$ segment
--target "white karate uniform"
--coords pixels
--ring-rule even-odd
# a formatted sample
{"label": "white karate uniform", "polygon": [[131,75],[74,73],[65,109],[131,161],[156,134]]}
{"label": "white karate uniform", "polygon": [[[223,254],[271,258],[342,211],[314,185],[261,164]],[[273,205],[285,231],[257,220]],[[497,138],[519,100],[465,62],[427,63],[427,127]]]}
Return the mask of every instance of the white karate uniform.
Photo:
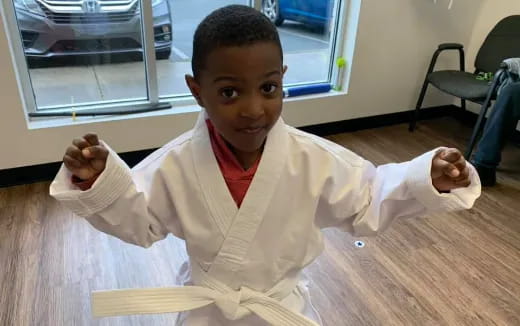
{"label": "white karate uniform", "polygon": [[[336,227],[358,236],[371,236],[387,228],[394,219],[424,215],[441,211],[469,209],[480,195],[480,182],[474,168],[470,166],[471,186],[446,194],[441,194],[433,187],[430,175],[432,158],[438,150],[434,150],[405,163],[383,165],[375,168],[372,164],[339,145],[288,126],[280,119],[269,133],[260,164],[240,209],[236,205],[228,189],[213,152],[205,120],[205,113],[201,113],[195,128],[156,151],[131,170],[111,149],[106,168],[89,191],[80,191],[72,184],[70,172],[63,166],[51,186],[50,194],[79,216],[85,217],[95,228],[133,244],[147,247],[171,233],[185,240],[191,264],[184,265],[186,283],[228,293],[226,299],[215,299],[213,304],[182,314],[177,324],[192,326],[221,326],[268,325],[258,314],[270,317],[279,310],[278,303],[292,311],[300,313],[319,324],[319,318],[312,308],[307,289],[299,280],[300,272],[320,254],[324,248],[321,228]],[[260,296],[274,298],[277,304],[250,304]],[[271,323],[289,325],[277,321],[285,318],[274,316]]]}

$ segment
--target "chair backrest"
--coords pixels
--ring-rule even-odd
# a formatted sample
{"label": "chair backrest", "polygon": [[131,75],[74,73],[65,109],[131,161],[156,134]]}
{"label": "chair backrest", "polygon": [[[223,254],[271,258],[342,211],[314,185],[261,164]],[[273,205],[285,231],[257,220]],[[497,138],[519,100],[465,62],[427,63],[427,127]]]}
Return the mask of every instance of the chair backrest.
{"label": "chair backrest", "polygon": [[475,63],[475,67],[477,71],[488,72],[494,72],[498,70],[501,62],[506,59],[516,57],[520,57],[520,15],[513,15],[505,18],[498,23],[489,34],[478,52]]}

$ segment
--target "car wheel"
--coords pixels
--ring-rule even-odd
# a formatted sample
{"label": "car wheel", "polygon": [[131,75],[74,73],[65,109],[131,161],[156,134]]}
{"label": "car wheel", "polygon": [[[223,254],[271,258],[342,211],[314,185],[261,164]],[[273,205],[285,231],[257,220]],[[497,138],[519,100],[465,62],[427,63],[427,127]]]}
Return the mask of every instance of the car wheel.
{"label": "car wheel", "polygon": [[169,48],[166,50],[156,51],[156,60],[164,60],[169,59],[169,58],[171,54],[171,48]]}
{"label": "car wheel", "polygon": [[262,0],[262,12],[265,16],[269,18],[269,20],[277,26],[279,26],[283,24],[284,19],[281,15],[280,13],[279,0]]}

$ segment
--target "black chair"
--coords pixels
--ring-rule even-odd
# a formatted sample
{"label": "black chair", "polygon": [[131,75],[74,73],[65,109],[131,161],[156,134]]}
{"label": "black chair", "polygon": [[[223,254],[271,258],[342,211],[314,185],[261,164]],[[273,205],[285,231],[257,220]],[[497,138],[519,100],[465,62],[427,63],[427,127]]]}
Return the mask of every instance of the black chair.
{"label": "black chair", "polygon": [[[461,108],[465,110],[467,100],[481,105],[479,116],[464,156],[469,159],[479,135],[482,131],[487,111],[496,96],[497,90],[500,85],[500,76],[504,71],[505,67],[501,63],[506,59],[520,56],[520,15],[514,15],[503,19],[496,25],[486,38],[477,55],[475,63],[476,73],[469,73],[464,71],[465,65],[464,49],[462,44],[452,43],[441,44],[435,52],[431,61],[409,128],[412,133],[415,129],[421,107],[429,84],[431,84],[442,91],[461,99]],[[458,50],[460,58],[460,71],[447,70],[433,72],[439,54],[446,50]],[[476,75],[482,72],[496,72],[492,81],[478,80]]]}

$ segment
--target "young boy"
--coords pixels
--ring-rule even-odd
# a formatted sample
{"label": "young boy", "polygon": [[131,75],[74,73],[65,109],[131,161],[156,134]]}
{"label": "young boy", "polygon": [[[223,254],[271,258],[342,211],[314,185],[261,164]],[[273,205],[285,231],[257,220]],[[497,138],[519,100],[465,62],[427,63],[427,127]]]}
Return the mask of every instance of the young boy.
{"label": "young boy", "polygon": [[282,106],[282,79],[287,67],[283,66],[282,48],[276,28],[260,13],[245,6],[230,6],[215,11],[199,25],[194,38],[192,76],[185,77],[189,88],[203,110],[194,129],[169,143],[130,170],[110,148],[92,133],[74,141],[64,156],[64,165],[51,186],[50,193],[79,216],[83,216],[96,228],[130,243],[147,247],[171,233],[186,241],[190,262],[184,265],[188,287],[128,292],[94,293],[94,313],[99,316],[121,314],[188,311],[180,314],[177,325],[193,325],[319,325],[319,317],[310,304],[308,291],[299,278],[300,272],[324,250],[321,229],[335,226],[358,236],[373,235],[385,229],[396,218],[417,216],[439,211],[469,209],[480,194],[480,184],[476,173],[457,150],[442,148],[431,151],[409,162],[376,167],[339,145],[287,126],[280,117]]}

